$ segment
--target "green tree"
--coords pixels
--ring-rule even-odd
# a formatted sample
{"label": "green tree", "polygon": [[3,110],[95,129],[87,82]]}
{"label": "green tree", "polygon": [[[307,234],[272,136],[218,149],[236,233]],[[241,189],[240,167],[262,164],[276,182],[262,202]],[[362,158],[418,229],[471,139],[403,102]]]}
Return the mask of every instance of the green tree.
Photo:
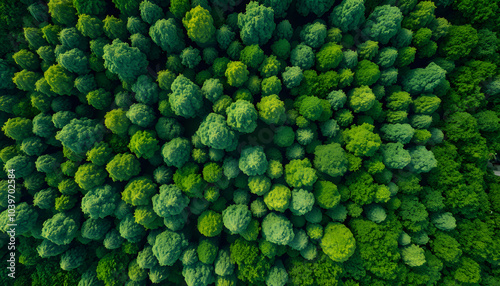
{"label": "green tree", "polygon": [[345,262],[353,255],[356,248],[356,241],[352,233],[345,225],[337,223],[329,223],[325,228],[323,237],[321,240],[320,245],[325,253],[334,261],[339,262]]}
{"label": "green tree", "polygon": [[189,159],[192,147],[189,141],[184,138],[178,137],[164,144],[161,151],[164,160],[167,166],[174,166],[178,168],[182,167]]}
{"label": "green tree", "polygon": [[[149,30],[149,35],[155,44],[156,43],[164,51],[168,53],[178,53],[182,51],[185,46],[184,39],[184,35],[178,25],[173,18],[167,19],[162,19],[157,21]],[[176,3],[173,0],[171,4]]]}
{"label": "green tree", "polygon": [[281,1],[273,0],[265,0],[261,1],[264,5],[273,9],[275,18],[280,18],[285,17],[290,6],[292,1],[290,0]]}
{"label": "green tree", "polygon": [[295,139],[295,134],[292,128],[288,126],[281,126],[277,128],[273,138],[273,141],[277,146],[282,147],[290,147],[293,143]]}
{"label": "green tree", "polygon": [[383,44],[387,44],[390,40],[393,37],[399,32],[403,18],[402,14],[398,7],[394,7],[389,5],[385,5],[381,6],[377,6],[367,19],[364,25],[364,29],[363,30],[372,40],[377,41]]}
{"label": "green tree", "polygon": [[139,48],[140,51],[147,55],[151,53],[151,57],[156,57],[156,55],[155,55],[158,50],[155,49],[157,47],[154,47],[154,51],[151,50],[152,42],[152,40],[146,36],[145,36],[141,34],[137,33],[130,36],[131,46]]}
{"label": "green tree", "polygon": [[83,263],[86,256],[86,251],[85,249],[81,247],[76,247],[78,248],[73,248],[66,251],[66,252],[61,255],[61,261],[60,265],[62,270],[69,271],[75,269],[81,266]]}
{"label": "green tree", "polygon": [[45,238],[58,245],[66,245],[70,243],[75,237],[77,233],[78,229],[77,223],[71,217],[66,215],[63,213],[58,213],[43,223],[43,227],[41,231],[41,236]]}
{"label": "green tree", "polygon": [[282,74],[283,82],[287,88],[291,88],[298,87],[300,84],[304,76],[300,67],[286,67],[284,72]]}
{"label": "green tree", "polygon": [[362,259],[364,268],[368,271],[372,272],[375,276],[384,279],[397,279],[396,269],[400,258],[400,251],[398,247],[397,239],[399,235],[399,231],[395,231],[364,219],[356,219],[349,224],[356,240],[356,247]]}
{"label": "green tree", "polygon": [[410,155],[411,159],[410,163],[408,164],[408,168],[412,171],[416,173],[429,172],[433,168],[437,167],[437,162],[432,152],[428,150],[423,146],[417,146],[409,150]]}
{"label": "green tree", "polygon": [[314,165],[316,169],[333,177],[338,177],[343,175],[347,171],[348,161],[344,149],[337,143],[332,143],[330,144],[317,146],[314,151],[315,158],[314,159]]}
{"label": "green tree", "polygon": [[370,86],[377,82],[379,79],[381,74],[378,66],[374,63],[370,61],[366,60],[361,60],[363,61],[359,62],[354,75],[354,84],[358,86]]}
{"label": "green tree", "polygon": [[103,24],[101,20],[99,18],[84,14],[80,14],[78,20],[76,27],[77,29],[83,36],[88,37],[92,39],[95,39],[99,37],[103,34]]}
{"label": "green tree", "polygon": [[128,32],[126,28],[126,24],[123,20],[115,18],[114,16],[110,16],[108,15],[103,21],[104,24],[103,27],[104,34],[111,40],[118,39],[121,41],[123,41],[127,40],[128,34]]}
{"label": "green tree", "polygon": [[321,99],[315,96],[304,96],[301,100],[299,104],[299,113],[305,117],[305,118],[310,120],[313,121],[317,120],[321,117],[323,110],[321,104]]}
{"label": "green tree", "polygon": [[112,187],[108,185],[99,186],[88,191],[82,199],[81,204],[81,208],[83,213],[89,215],[89,217],[95,219],[99,218],[103,218],[107,216],[112,215],[120,199],[117,191]]}
{"label": "green tree", "polygon": [[500,127],[500,118],[498,118],[497,114],[492,110],[485,110],[487,111],[482,111],[477,113],[473,115],[476,119],[477,120],[478,128],[481,131],[492,132],[497,131]]}
{"label": "green tree", "polygon": [[277,95],[266,96],[261,98],[261,102],[257,103],[257,108],[259,111],[259,116],[265,123],[270,124],[277,124],[281,122],[285,121],[286,116],[285,111],[284,102],[280,100]]}
{"label": "green tree", "polygon": [[105,285],[111,285],[116,286],[122,283],[124,283],[128,276],[122,274],[126,272],[126,270],[130,259],[126,253],[119,251],[112,251],[103,256],[99,261],[97,267],[96,272],[96,276],[99,280],[104,281]]}
{"label": "green tree", "polygon": [[456,228],[456,220],[450,212],[447,212],[443,213],[437,213],[433,215],[432,214],[431,220],[432,218],[431,222],[439,229],[443,231],[449,231],[455,228]]}
{"label": "green tree", "polygon": [[52,91],[60,95],[73,95],[73,90],[75,78],[72,74],[61,65],[53,65],[48,68],[44,74],[44,76]]}
{"label": "green tree", "polygon": [[[28,27],[29,28],[23,28],[24,32],[24,36],[26,40],[32,48],[36,50],[37,49],[47,44],[47,42],[43,36],[41,29]],[[55,35],[51,35],[56,38]]]}
{"label": "green tree", "polygon": [[155,129],[158,137],[161,139],[169,141],[181,135],[183,131],[183,128],[175,118],[172,118],[163,117],[159,118],[156,124]]}
{"label": "green tree", "polygon": [[209,285],[210,282],[214,280],[213,267],[203,263],[197,261],[197,263],[184,267],[182,271],[182,275],[184,276],[185,281],[188,286]]}
{"label": "green tree", "polygon": [[404,67],[409,65],[414,62],[416,53],[416,48],[414,47],[404,47],[399,50],[398,49],[398,54],[395,65],[398,67]]}
{"label": "green tree", "polygon": [[332,12],[329,17],[329,21],[331,25],[335,27],[339,27],[343,32],[347,32],[359,28],[360,24],[364,21],[365,7],[363,1],[359,0],[343,0],[340,4],[335,6]]}
{"label": "green tree", "polygon": [[145,0],[146,1],[142,1],[139,5],[140,14],[143,21],[151,25],[163,17],[163,11],[161,7],[149,1]]}
{"label": "green tree", "polygon": [[265,96],[273,94],[279,94],[281,91],[281,80],[276,76],[272,76],[270,77],[266,77],[266,78],[262,80],[262,95]]}
{"label": "green tree", "polygon": [[221,48],[224,50],[228,50],[227,49],[232,42],[233,42],[235,38],[235,34],[230,27],[226,25],[222,25],[216,32],[216,39],[219,46]]}
{"label": "green tree", "polygon": [[233,103],[228,107],[226,111],[227,115],[227,123],[229,126],[237,131],[244,133],[252,133],[257,126],[257,122],[258,114],[253,104],[245,100],[240,99]]}
{"label": "green tree", "polygon": [[114,109],[106,113],[104,122],[105,126],[115,134],[120,135],[124,135],[126,134],[131,123],[127,116],[126,115],[126,111],[125,111],[121,109]]}
{"label": "green tree", "polygon": [[191,69],[196,67],[201,61],[201,58],[199,50],[191,47],[188,47],[182,50],[180,57],[183,65]]}
{"label": "green tree", "polygon": [[357,113],[361,112],[365,112],[369,110],[376,103],[376,98],[372,90],[367,86],[363,86],[358,88],[354,88],[349,94],[349,104],[352,110]]}
{"label": "green tree", "polygon": [[89,15],[102,15],[106,10],[106,1],[102,0],[73,0],[73,5],[79,15],[79,16],[84,14]]}
{"label": "green tree", "polygon": [[[24,223],[21,227],[16,228],[16,232],[22,235],[32,230],[36,226],[37,220],[39,216],[35,208],[31,205],[25,202],[16,205],[15,209],[16,215],[15,220],[20,223]],[[4,233],[10,230],[8,226],[10,223],[11,218],[7,209],[3,211],[0,215],[0,221],[4,222],[4,227],[0,230]]]}
{"label": "green tree", "polygon": [[239,204],[234,204],[227,207],[222,213],[223,224],[231,233],[236,234],[242,233],[246,229],[249,224],[251,220],[251,214],[247,206]]}
{"label": "green tree", "polygon": [[397,58],[398,52],[398,50],[392,47],[388,47],[381,49],[376,58],[375,57],[375,61],[380,67],[384,68],[388,68],[394,65],[395,62]]}
{"label": "green tree", "polygon": [[114,181],[127,181],[131,178],[139,174],[140,170],[140,163],[135,156],[129,153],[121,153],[114,156],[112,160],[110,160],[106,166],[106,170],[109,174],[110,178]]}
{"label": "green tree", "polygon": [[424,251],[423,249],[414,244],[411,245],[406,247],[402,249],[402,258],[405,264],[409,265],[411,267],[416,267],[421,266],[426,262],[425,258]]}
{"label": "green tree", "polygon": [[262,45],[267,43],[271,38],[276,26],[274,19],[274,13],[273,9],[260,4],[256,1],[252,1],[246,5],[246,9],[244,13],[239,13],[237,24],[240,29],[240,36],[246,46],[255,44]]}
{"label": "green tree", "polygon": [[477,262],[470,258],[465,256],[462,256],[460,265],[454,273],[454,278],[458,281],[462,283],[478,283],[481,279],[481,270],[480,266]]}
{"label": "green tree", "polygon": [[200,88],[190,80],[181,74],[173,82],[171,87],[172,93],[169,97],[169,102],[173,111],[174,111],[176,115],[188,118],[191,118],[195,116],[197,111],[202,107],[203,103],[202,98],[203,98],[202,93]]}
{"label": "green tree", "polygon": [[286,245],[292,242],[295,236],[292,228],[292,224],[287,218],[282,215],[278,215],[274,213],[270,213],[263,219],[262,226],[262,233],[264,238],[268,241],[275,244],[280,245]]}
{"label": "green tree", "polygon": [[189,0],[172,0],[171,2],[170,0],[170,5],[169,9],[171,13],[172,12],[176,18],[180,19],[189,11],[190,7]]}
{"label": "green tree", "polygon": [[168,70],[158,71],[158,76],[157,81],[160,88],[164,90],[169,91],[171,90],[171,86],[176,77],[174,73],[171,71]]}
{"label": "green tree", "polygon": [[248,186],[250,190],[250,192],[255,194],[261,196],[265,194],[270,190],[271,186],[271,181],[269,177],[264,175],[260,175],[262,176],[253,176],[248,179]]}
{"label": "green tree", "polygon": [[380,149],[383,157],[383,162],[386,167],[393,169],[402,169],[408,165],[411,161],[411,156],[409,152],[405,150],[403,144],[399,142],[395,143],[389,143],[382,145]]}
{"label": "green tree", "polygon": [[234,131],[231,130],[223,115],[218,114],[214,113],[210,113],[202,122],[196,132],[200,139],[201,143],[211,148],[219,149],[232,150],[236,149],[237,141],[237,137]]}
{"label": "green tree", "polygon": [[461,255],[462,255],[462,251],[460,248],[460,244],[452,237],[440,231],[437,231],[434,238],[430,242],[431,249],[436,256],[444,261],[449,263],[453,263],[458,262]]}
{"label": "green tree", "polygon": [[488,21],[491,17],[495,15],[498,10],[498,1],[480,1],[464,0],[461,0],[453,2],[453,7],[462,13],[466,18],[470,19],[471,23],[483,23]]}
{"label": "green tree", "polygon": [[292,192],[292,196],[289,208],[293,214],[297,216],[301,216],[306,214],[310,212],[313,208],[313,207],[315,200],[315,196],[310,192],[304,189],[294,189]]}
{"label": "green tree", "polygon": [[331,209],[335,207],[341,201],[341,196],[336,185],[331,182],[322,180],[318,180],[314,185],[314,194],[317,204],[322,208],[327,209]]}
{"label": "green tree", "polygon": [[383,134],[382,133],[382,138],[387,141],[398,142],[404,144],[406,144],[410,142],[415,132],[415,131],[410,125],[406,123],[402,124],[396,123],[398,124],[386,124],[382,126],[381,130]]}
{"label": "green tree", "polygon": [[171,185],[162,185],[159,190],[159,194],[155,194],[152,198],[153,209],[156,214],[161,217],[168,218],[180,214],[188,204],[190,200],[183,194],[180,188],[173,184]]}
{"label": "green tree", "polygon": [[154,110],[150,106],[140,103],[135,103],[131,105],[129,109],[126,113],[127,118],[129,119],[131,123],[137,125],[141,127],[147,127],[152,125],[156,119],[155,116]]}
{"label": "green tree", "polygon": [[247,69],[246,65],[240,61],[236,61],[236,62],[233,61],[228,63],[227,68],[225,72],[225,76],[227,77],[227,81],[229,85],[237,87],[241,86],[244,83],[248,80],[249,71]]}
{"label": "green tree", "polygon": [[269,275],[266,280],[266,285],[273,286],[283,286],[287,283],[289,275],[288,274],[282,263],[278,263],[270,269]]}
{"label": "green tree", "polygon": [[307,45],[313,48],[318,48],[323,45],[327,35],[327,30],[326,25],[323,24],[318,22],[314,22],[316,23],[309,23],[304,26],[300,33],[300,37],[303,42]]}
{"label": "green tree", "polygon": [[312,168],[312,163],[306,158],[301,160],[291,160],[285,167],[285,179],[288,185],[295,188],[308,187],[312,187],[318,178],[317,173],[316,175],[316,170]]}
{"label": "green tree", "polygon": [[403,82],[403,89],[411,94],[426,93],[431,93],[435,89],[441,85],[445,79],[446,71],[440,67],[436,64],[432,62],[426,68],[422,69],[418,69],[410,70],[404,78],[402,84]]}
{"label": "green tree", "polygon": [[222,169],[218,164],[214,162],[210,162],[210,163],[205,164],[202,172],[204,180],[208,182],[209,183],[215,183],[219,181],[222,177],[223,176]]}
{"label": "green tree", "polygon": [[139,6],[140,0],[134,0],[130,1],[122,0],[112,0],[112,1],[115,5],[117,9],[119,9],[121,13],[128,17],[131,16],[135,16],[138,14],[139,10]]}
{"label": "green tree", "polygon": [[262,147],[245,147],[241,153],[239,161],[239,167],[242,172],[249,176],[262,175],[266,172],[268,165],[268,161]]}
{"label": "green tree", "polygon": [[77,18],[76,12],[77,12],[71,0],[50,0],[48,4],[47,3],[49,14],[50,12],[51,17],[59,23],[68,26],[73,27],[76,22]]}
{"label": "green tree", "polygon": [[416,31],[417,30],[430,24],[433,19],[435,19],[434,12],[437,6],[431,1],[422,1],[416,5],[412,12],[407,15],[404,20],[402,24],[404,28]]}
{"label": "green tree", "polygon": [[135,92],[135,97],[138,102],[151,105],[152,104],[157,103],[158,99],[158,95],[159,91],[158,86],[149,76],[145,75],[138,76],[137,82],[132,85],[132,91]]}
{"label": "green tree", "polygon": [[440,45],[440,53],[448,59],[451,60],[457,60],[464,57],[468,56],[471,52],[476,46],[479,40],[477,30],[470,25],[454,25],[451,26],[447,35],[443,41]]}
{"label": "green tree", "polygon": [[[197,223],[198,230],[201,234],[207,237],[214,237],[220,234],[223,228],[223,224],[222,215],[218,213],[211,210],[207,210],[202,213],[198,218],[198,225]],[[217,268],[217,263],[216,266]]]}
{"label": "green tree", "polygon": [[446,124],[443,130],[450,141],[454,142],[461,141],[467,141],[471,140],[479,135],[477,121],[470,113],[464,112],[456,112],[449,116],[446,121]]}
{"label": "green tree", "polygon": [[135,154],[139,158],[149,159],[153,157],[156,151],[160,150],[159,142],[156,137],[152,131],[143,131],[139,130],[131,136],[130,142],[128,146],[131,152]]}
{"label": "green tree", "polygon": [[32,136],[33,123],[30,119],[26,118],[18,117],[10,118],[3,124],[2,130],[6,136],[17,141],[21,141],[26,138]]}
{"label": "green tree", "polygon": [[150,204],[152,196],[157,192],[157,186],[150,178],[144,177],[135,177],[127,183],[121,195],[122,200],[129,204],[135,206],[146,205]]}
{"label": "green tree", "polygon": [[100,88],[89,92],[86,96],[86,97],[88,104],[92,106],[96,109],[98,110],[102,110],[108,107],[113,101],[113,95],[109,92],[102,88]]}
{"label": "green tree", "polygon": [[264,51],[256,44],[252,44],[254,45],[249,45],[244,48],[241,52],[240,57],[240,61],[242,62],[249,67],[254,69],[258,68],[264,59]]}
{"label": "green tree", "polygon": [[363,123],[362,125],[353,126],[349,129],[343,132],[344,140],[346,143],[346,149],[352,153],[356,156],[373,156],[380,146],[382,142],[379,135],[373,132],[374,126],[367,123]]}
{"label": "green tree", "polygon": [[465,65],[458,68],[450,75],[451,83],[456,88],[450,89],[450,95],[447,99],[447,104],[452,106],[455,105],[464,110],[480,107],[484,104],[485,95],[482,91],[481,86],[481,82],[483,82],[494,75],[495,65],[489,62],[472,60],[465,63]]}
{"label": "green tree", "polygon": [[182,191],[186,193],[190,197],[200,198],[203,197],[203,192],[206,187],[206,181],[203,180],[202,176],[199,171],[199,166],[191,162],[184,165],[179,169],[175,173],[173,177],[174,183],[180,187]]}
{"label": "green tree", "polygon": [[330,42],[322,46],[318,53],[316,53],[316,66],[319,71],[327,71],[335,68],[339,65],[342,60],[343,56],[342,50],[342,46]]}
{"label": "green tree", "polygon": [[299,44],[291,51],[290,60],[291,64],[300,68],[304,70],[307,70],[311,68],[314,64],[315,56],[313,51],[312,48],[304,44]]}
{"label": "green tree", "polygon": [[187,31],[187,36],[197,43],[203,44],[211,40],[215,33],[215,27],[213,23],[213,19],[209,11],[199,5],[187,12],[182,20],[182,22]]}
{"label": "green tree", "polygon": [[426,114],[427,115],[431,115],[438,109],[441,102],[441,100],[439,97],[432,95],[422,95],[413,101],[413,108],[416,113]]}
{"label": "green tree", "polygon": [[364,59],[371,60],[379,53],[379,47],[378,42],[372,41],[373,40],[369,40],[365,42],[358,45],[359,49],[358,52],[360,59]]}
{"label": "green tree", "polygon": [[282,213],[289,207],[291,196],[291,192],[289,188],[284,185],[278,184],[274,184],[271,188],[264,196],[264,202],[269,210],[274,210]]}
{"label": "green tree", "polygon": [[277,56],[278,59],[282,60],[286,60],[289,58],[291,51],[291,44],[285,39],[282,39],[275,41],[271,46],[272,53]]}
{"label": "green tree", "polygon": [[30,51],[23,49],[13,54],[12,57],[16,63],[17,64],[22,68],[20,69],[25,69],[31,71],[35,71],[39,68],[40,64],[40,63],[35,54]]}
{"label": "green tree", "polygon": [[96,143],[91,150],[90,150],[86,153],[87,157],[87,161],[91,161],[92,163],[100,166],[104,165],[111,159],[113,150],[110,147],[106,142],[102,141],[97,143]]}
{"label": "green tree", "polygon": [[127,44],[115,39],[112,44],[104,46],[104,53],[103,57],[104,61],[104,66],[111,72],[117,74],[120,79],[124,81],[133,81],[140,75],[145,73],[148,62],[145,55],[136,47],[131,47]]}
{"label": "green tree", "polygon": [[188,242],[183,235],[173,232],[169,230],[165,230],[165,231],[157,235],[152,249],[154,256],[158,259],[160,266],[172,266],[179,258],[184,248],[188,247]]}
{"label": "green tree", "polygon": [[57,132],[56,139],[61,141],[62,145],[74,152],[78,154],[83,154],[90,150],[94,144],[96,142],[101,140],[103,135],[104,128],[101,124],[97,124],[94,120],[84,118],[82,119],[75,119],[71,120],[69,124],[65,125],[61,130]]}

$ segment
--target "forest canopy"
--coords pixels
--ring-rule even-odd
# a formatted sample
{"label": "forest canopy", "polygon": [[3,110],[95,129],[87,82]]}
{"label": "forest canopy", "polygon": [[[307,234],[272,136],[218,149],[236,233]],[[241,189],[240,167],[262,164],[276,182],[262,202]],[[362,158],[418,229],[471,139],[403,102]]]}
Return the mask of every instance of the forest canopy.
{"label": "forest canopy", "polygon": [[[500,17],[498,0],[237,0],[6,0],[0,2],[0,164],[0,242],[3,265],[14,254],[17,271],[2,266],[0,285],[56,285],[139,286],[146,285],[229,286],[246,285],[289,286],[426,285],[500,285],[500,178],[493,172],[500,164],[497,154],[500,150]],[[12,223],[17,224],[13,238],[9,227]],[[15,238],[15,250],[8,244]]]}

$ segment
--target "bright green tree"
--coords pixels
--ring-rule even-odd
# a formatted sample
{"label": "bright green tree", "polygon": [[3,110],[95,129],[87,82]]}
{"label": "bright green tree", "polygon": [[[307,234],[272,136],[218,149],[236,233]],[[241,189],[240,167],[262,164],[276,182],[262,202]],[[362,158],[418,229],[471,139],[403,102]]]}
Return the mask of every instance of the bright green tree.
{"label": "bright green tree", "polygon": [[349,129],[343,132],[344,140],[346,143],[346,149],[350,152],[357,156],[373,156],[380,146],[382,142],[379,135],[373,132],[374,126],[367,123],[363,123],[362,125],[357,125],[353,126]]}
{"label": "bright green tree", "polygon": [[345,225],[337,223],[329,223],[325,228],[323,237],[321,240],[320,245],[322,249],[333,261],[340,262],[345,262],[353,255],[356,248],[356,242],[352,233]]}
{"label": "bright green tree", "polygon": [[187,12],[182,20],[182,22],[187,31],[187,34],[189,38],[198,43],[204,44],[212,39],[215,33],[215,27],[213,23],[214,22],[212,17],[208,10],[207,10],[199,5]]}
{"label": "bright green tree", "polygon": [[225,76],[227,77],[227,81],[229,85],[237,87],[241,86],[244,83],[248,80],[249,71],[247,70],[247,66],[243,63],[239,61],[233,61],[228,63],[227,68],[225,72]]}

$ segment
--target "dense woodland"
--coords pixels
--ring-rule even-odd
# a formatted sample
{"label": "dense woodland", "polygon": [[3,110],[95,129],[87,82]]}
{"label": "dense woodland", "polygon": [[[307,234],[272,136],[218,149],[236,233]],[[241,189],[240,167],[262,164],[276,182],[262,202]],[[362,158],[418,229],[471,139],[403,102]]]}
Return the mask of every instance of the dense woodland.
{"label": "dense woodland", "polygon": [[[500,285],[500,178],[491,171],[500,149],[499,0],[253,0],[4,0],[0,2],[0,163],[0,252],[4,266],[8,257],[9,207],[16,206],[16,279],[8,278],[9,269],[1,267],[0,285],[71,286],[159,285],[218,286],[259,285],[275,286],[384,285]],[[9,174],[15,174],[15,200],[8,201]]]}

